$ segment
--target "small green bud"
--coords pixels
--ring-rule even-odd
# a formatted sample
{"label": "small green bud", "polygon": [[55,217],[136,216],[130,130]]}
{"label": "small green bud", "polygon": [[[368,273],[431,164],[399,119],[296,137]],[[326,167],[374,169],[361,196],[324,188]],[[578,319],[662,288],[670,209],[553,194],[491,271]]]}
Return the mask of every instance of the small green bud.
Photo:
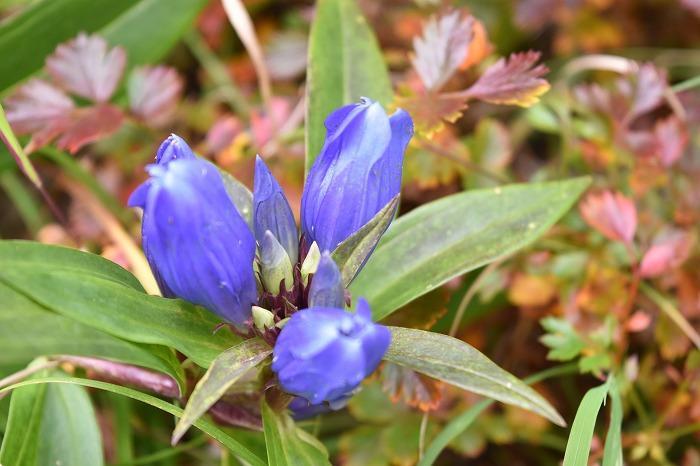
{"label": "small green bud", "polygon": [[301,267],[301,276],[303,284],[306,285],[308,282],[308,276],[315,273],[321,258],[321,253],[319,248],[316,242],[313,242],[307,254]]}
{"label": "small green bud", "polygon": [[279,321],[274,326],[280,329],[281,329],[286,325],[290,318],[290,316]]}
{"label": "small green bud", "polygon": [[264,308],[257,306],[252,306],[252,315],[254,324],[259,331],[263,332],[267,329],[275,326],[274,318],[274,314],[270,311]]}
{"label": "small green bud", "polygon": [[274,236],[271,231],[267,230],[261,243],[261,250],[260,259],[262,281],[268,291],[274,294],[278,294],[280,290],[280,284],[283,279],[288,290],[293,284],[293,271],[291,262],[285,250]]}

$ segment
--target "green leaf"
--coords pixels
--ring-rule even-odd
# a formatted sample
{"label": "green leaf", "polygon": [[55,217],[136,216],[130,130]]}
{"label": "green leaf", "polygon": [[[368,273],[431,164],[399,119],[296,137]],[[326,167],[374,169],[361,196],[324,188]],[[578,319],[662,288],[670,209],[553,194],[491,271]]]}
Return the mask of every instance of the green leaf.
{"label": "green leaf", "polygon": [[549,403],[538,393],[514,376],[502,369],[477,350],[461,340],[445,335],[420,330],[396,327],[389,327],[392,334],[392,340],[384,359],[472,392],[540,414],[558,425],[565,425],[565,421]]}
{"label": "green leaf", "polygon": [[542,319],[540,323],[547,333],[540,338],[541,342],[550,349],[546,357],[551,360],[568,361],[578,356],[585,347],[585,342],[578,334],[571,323],[565,319],[549,316]]}
{"label": "green leaf", "polygon": [[34,4],[0,26],[0,56],[4,57],[0,65],[0,90],[6,89],[27,78],[41,69],[47,56],[52,53],[58,44],[73,38],[81,31],[89,33],[100,32],[112,45],[120,45],[127,50],[129,66],[157,61],[164,56],[192,23],[199,12],[207,4],[206,0],[121,0],[42,0]]}
{"label": "green leaf", "polygon": [[386,105],[390,103],[393,95],[387,69],[375,37],[354,0],[318,0],[315,17],[311,30],[309,44],[309,59],[307,71],[306,170],[309,170],[322,147],[325,135],[324,121],[331,112],[340,106],[357,101],[362,97],[367,97]]}
{"label": "green leaf", "polygon": [[[417,466],[430,466],[435,462],[442,451],[455,439],[460,435],[476,420],[479,415],[494,402],[491,400],[482,400],[449,421],[444,428],[433,440],[425,450],[424,454]],[[523,380],[530,385],[555,376],[571,373],[575,373],[577,368],[575,364],[569,364],[551,368],[532,375]]]}
{"label": "green leaf", "polygon": [[1,241],[0,246],[0,281],[16,291],[54,312],[128,341],[160,345],[175,348],[203,367],[208,367],[211,361],[223,351],[239,342],[240,338],[225,329],[213,333],[221,319],[203,308],[178,300],[161,298],[144,294],[135,279],[130,273],[109,261],[98,256],[70,249],[22,241]]}
{"label": "green leaf", "polygon": [[619,387],[615,378],[611,374],[609,384],[609,394],[611,401],[611,408],[610,423],[605,441],[603,462],[601,466],[623,466],[623,456],[621,438],[621,428],[623,416],[622,400],[620,396]]}
{"label": "green leaf", "polygon": [[399,200],[399,195],[396,195],[393,199],[386,204],[377,214],[358,230],[338,245],[331,255],[340,269],[343,282],[347,287],[356,275],[376,246],[380,238],[387,228],[394,216]]}
{"label": "green leaf", "polygon": [[350,288],[353,296],[364,297],[370,302],[375,320],[382,319],[406,303],[434,289],[453,278],[517,251],[537,239],[569,209],[590,182],[589,178],[577,178],[565,181],[523,184],[458,193],[424,205],[397,219],[382,238],[379,245]]}
{"label": "green leaf", "polygon": [[[182,409],[158,398],[129,388],[105,382],[69,377],[42,377],[21,382],[0,390],[0,395],[9,391],[26,386],[51,383],[79,385],[103,390],[122,395],[147,404],[178,417],[183,415]],[[245,446],[211,423],[203,419],[199,419],[194,425],[227,448],[236,456],[253,466],[265,466],[266,463]]]}
{"label": "green leaf", "polygon": [[101,435],[90,399],[85,389],[75,385],[61,385],[57,384],[26,387],[13,392],[7,431],[0,453],[0,462],[10,465],[23,466],[47,465],[100,466],[103,462]]}
{"label": "green leaf", "polygon": [[[10,126],[2,105],[0,105],[0,143],[4,144],[14,158],[18,166],[37,189],[42,190],[42,182],[40,178],[16,137]],[[0,81],[3,76],[0,73]],[[2,33],[0,28],[0,35]]]}
{"label": "green leaf", "polygon": [[327,452],[321,443],[303,430],[297,428],[290,416],[286,412],[276,413],[263,399],[261,409],[266,446],[267,446],[268,462],[269,466],[302,466],[306,465],[313,466],[330,465]]}
{"label": "green leaf", "polygon": [[0,282],[0,339],[3,349],[0,353],[0,366],[23,366],[39,356],[70,355],[96,357],[143,367],[167,374],[177,381],[182,393],[184,386],[184,375],[179,363],[172,350],[163,346],[131,343],[66,317],[51,312],[39,304]]}
{"label": "green leaf", "polygon": [[608,392],[608,383],[588,390],[584,396],[577,410],[576,415],[571,428],[566,448],[563,466],[587,466],[590,449],[596,421],[600,408],[604,401]]}
{"label": "green leaf", "polygon": [[214,360],[205,374],[198,382],[187,404],[183,415],[174,430],[172,437],[172,444],[177,443],[194,421],[203,415],[212,405],[218,401],[232,385],[250,370],[259,364],[272,353],[272,349],[267,343],[257,338],[246,340],[222,353]]}

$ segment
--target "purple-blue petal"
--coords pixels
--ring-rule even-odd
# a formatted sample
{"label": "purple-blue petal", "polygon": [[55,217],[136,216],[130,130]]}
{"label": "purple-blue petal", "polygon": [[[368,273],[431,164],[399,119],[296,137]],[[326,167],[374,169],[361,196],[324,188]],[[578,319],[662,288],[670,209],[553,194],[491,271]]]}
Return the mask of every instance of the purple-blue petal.
{"label": "purple-blue petal", "polygon": [[211,163],[199,158],[172,159],[168,163],[148,166],[151,178],[135,191],[135,204],[143,207],[142,240],[145,254],[164,295],[175,296],[205,307],[240,327],[250,318],[252,304],[256,302],[257,292],[252,268],[255,252],[255,241],[250,231],[227,194],[218,169]]}
{"label": "purple-blue petal", "polygon": [[156,164],[166,164],[173,160],[184,159],[194,159],[196,156],[184,139],[172,133],[160,146],[157,151],[155,160]]}
{"label": "purple-blue petal", "polygon": [[365,224],[401,190],[401,168],[404,152],[412,134],[413,125],[409,115],[401,109],[389,118],[380,104],[364,98],[360,103],[342,107],[331,114],[326,121],[327,132],[326,141],[307,178],[302,199],[302,229],[308,243],[316,241],[322,251],[335,249],[337,245]]}
{"label": "purple-blue petal", "polygon": [[298,261],[298,247],[299,243],[296,223],[290,206],[280,186],[262,159],[257,155],[255,168],[254,187],[254,207],[253,220],[256,239],[260,244],[266,231],[270,230],[287,253],[293,265]]}

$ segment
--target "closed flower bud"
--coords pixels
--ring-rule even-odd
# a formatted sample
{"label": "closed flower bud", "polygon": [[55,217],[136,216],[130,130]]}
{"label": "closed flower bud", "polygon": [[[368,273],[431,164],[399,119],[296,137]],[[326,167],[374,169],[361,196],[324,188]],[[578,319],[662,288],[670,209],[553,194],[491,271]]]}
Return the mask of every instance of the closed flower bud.
{"label": "closed flower bud", "polygon": [[296,264],[298,260],[298,247],[299,241],[296,223],[290,206],[280,186],[268,169],[263,160],[258,155],[256,159],[254,185],[254,214],[253,214],[255,234],[257,241],[261,242],[266,231],[270,230],[287,253],[292,264]]}
{"label": "closed flower bud", "polygon": [[413,133],[413,123],[407,112],[398,109],[390,118],[379,104],[363,98],[360,103],[343,107],[330,114],[325,123],[327,130],[325,143],[309,172],[303,193],[301,214],[302,228],[308,244],[315,240],[322,251],[333,251],[337,245],[365,224],[400,191],[403,156],[407,145]]}
{"label": "closed flower bud", "polygon": [[256,284],[253,272],[253,262],[255,254],[255,241],[248,227],[227,194],[218,169],[210,162],[194,157],[174,159],[164,164],[150,165],[147,169],[151,177],[132,194],[128,205],[143,208],[142,237],[144,251],[164,295],[170,297],[178,297],[207,308],[240,327],[250,319],[252,304],[256,302]]}
{"label": "closed flower bud", "polygon": [[310,307],[331,307],[343,309],[345,300],[344,295],[344,289],[340,272],[335,262],[328,252],[324,252],[321,258],[316,271],[312,279],[308,299]]}
{"label": "closed flower bud", "polygon": [[310,247],[300,269],[301,274],[301,278],[304,285],[307,285],[308,281],[308,277],[315,272],[317,268],[321,257],[321,253],[317,243],[313,242]]}
{"label": "closed flower bud", "polygon": [[337,308],[315,307],[299,311],[293,315],[281,331],[274,348],[272,370],[276,373],[281,386],[287,392],[304,398],[313,404],[328,403],[333,407],[343,403],[367,376],[375,370],[390,345],[391,335],[386,327],[372,322],[370,309],[365,300],[359,299],[357,313],[351,313]]}
{"label": "closed flower bud", "polygon": [[286,252],[277,240],[273,233],[267,230],[263,236],[260,246],[260,269],[262,281],[266,289],[270,292],[275,295],[279,293],[281,284],[283,281],[287,290],[292,287],[293,281],[293,270],[292,265]]}
{"label": "closed flower bud", "polygon": [[173,160],[182,159],[195,159],[195,155],[185,140],[175,134],[171,134],[160,146],[156,154],[156,164],[165,164]]}

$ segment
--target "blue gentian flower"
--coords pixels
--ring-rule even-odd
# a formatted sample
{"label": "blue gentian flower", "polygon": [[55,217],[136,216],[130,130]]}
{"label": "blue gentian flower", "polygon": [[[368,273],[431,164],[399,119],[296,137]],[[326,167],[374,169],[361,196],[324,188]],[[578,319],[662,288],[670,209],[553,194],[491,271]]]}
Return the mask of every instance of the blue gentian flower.
{"label": "blue gentian flower", "polygon": [[322,251],[326,250],[333,251],[340,243],[365,224],[394,197],[400,192],[403,155],[413,132],[413,125],[410,116],[402,109],[388,117],[380,104],[364,98],[360,103],[345,106],[333,112],[326,120],[327,135],[324,145],[309,172],[303,192],[301,212],[302,230],[308,244],[316,241]]}
{"label": "blue gentian flower", "polygon": [[257,301],[257,290],[253,270],[253,262],[255,255],[255,241],[251,232],[228,195],[217,167],[201,158],[180,155],[191,153],[180,138],[170,137],[159,164],[150,165],[146,168],[151,177],[132,194],[128,205],[143,208],[142,239],[145,254],[164,295],[170,297],[178,297],[203,306],[241,327],[250,319],[252,305]]}
{"label": "blue gentian flower", "polygon": [[160,146],[157,151],[155,160],[157,164],[164,164],[177,159],[195,159],[195,155],[185,140],[175,134],[171,134]]}
{"label": "blue gentian flower", "polygon": [[280,186],[261,158],[257,155],[255,168],[254,187],[254,206],[253,221],[256,240],[261,243],[266,231],[270,231],[286,251],[292,264],[298,262],[298,247],[299,241],[296,223],[290,206]]}
{"label": "blue gentian flower", "polygon": [[287,392],[304,398],[314,405],[326,402],[333,406],[344,402],[367,376],[375,370],[388,348],[391,337],[389,330],[383,326],[372,322],[370,308],[365,300],[360,299],[355,314],[338,308],[314,307],[295,312],[283,328],[274,346],[272,369],[276,374],[283,389]]}
{"label": "blue gentian flower", "polygon": [[311,284],[309,290],[308,302],[310,307],[327,307],[344,308],[345,298],[341,274],[336,263],[328,252],[324,252],[322,255],[315,273],[313,275]]}

